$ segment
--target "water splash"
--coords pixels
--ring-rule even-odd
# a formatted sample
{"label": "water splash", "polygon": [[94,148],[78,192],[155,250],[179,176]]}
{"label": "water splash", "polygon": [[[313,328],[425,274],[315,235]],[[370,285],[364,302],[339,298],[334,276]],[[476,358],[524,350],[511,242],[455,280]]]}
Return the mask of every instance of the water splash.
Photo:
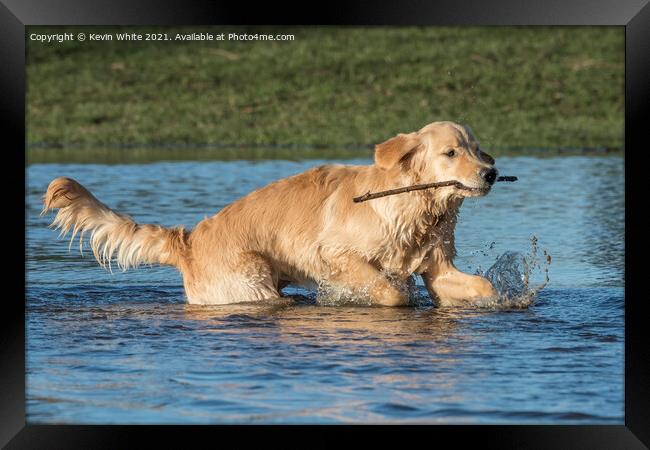
{"label": "water splash", "polygon": [[[541,258],[538,254],[538,240],[536,236],[531,236],[531,249],[528,255],[513,251],[507,251],[496,258],[495,263],[484,272],[479,266],[474,274],[487,278],[493,285],[499,294],[497,299],[484,299],[466,302],[465,307],[474,308],[507,309],[522,309],[527,308],[535,302],[538,293],[546,286],[549,281],[548,269],[551,262],[551,257],[545,249]],[[321,283],[318,287],[316,295],[316,303],[322,306],[373,306],[373,301],[368,292],[372,284],[370,283],[362,289],[355,290]],[[393,286],[408,295],[410,306],[430,306],[434,303],[426,291],[416,284],[414,276],[409,277],[405,282],[387,272],[382,271],[383,276],[390,280]],[[478,250],[483,256],[487,256],[489,250],[494,249],[495,243],[491,242],[485,249]],[[544,281],[539,280],[540,273]]]}
{"label": "water splash", "polygon": [[[366,286],[355,290],[343,287],[329,285],[325,283],[319,283],[316,296],[318,304],[322,306],[372,306],[374,303],[369,293],[370,288],[374,285],[370,281]],[[412,275],[405,280],[402,280],[391,272],[382,270],[381,273],[384,279],[388,279],[393,286],[407,296],[409,300],[409,305],[418,305],[421,303],[417,300],[421,297],[414,278]]]}
{"label": "water splash", "polygon": [[[552,259],[546,250],[543,250],[543,258],[538,257],[538,240],[536,236],[531,236],[531,252],[527,255],[512,251],[508,251],[499,256],[494,264],[484,273],[478,273],[490,281],[498,292],[500,297],[484,302],[478,302],[478,306],[503,309],[518,308],[527,308],[535,302],[537,295],[549,282],[548,268]],[[543,277],[543,281],[534,280],[540,273]]]}
{"label": "water splash", "polygon": [[333,286],[323,283],[318,286],[316,297],[316,301],[318,305],[323,306],[371,306],[372,302],[371,298],[367,293],[368,287],[361,290],[354,291],[345,287]]}

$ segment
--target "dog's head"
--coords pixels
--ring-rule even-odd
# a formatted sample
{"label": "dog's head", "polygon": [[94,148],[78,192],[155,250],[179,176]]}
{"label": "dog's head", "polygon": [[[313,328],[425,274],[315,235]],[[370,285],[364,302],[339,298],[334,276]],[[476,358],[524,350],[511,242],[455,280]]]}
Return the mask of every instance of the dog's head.
{"label": "dog's head", "polygon": [[494,159],[480,149],[477,141],[469,128],[452,122],[433,122],[416,132],[398,135],[375,147],[375,165],[384,170],[406,175],[415,183],[429,183],[456,180],[471,190],[454,187],[443,188],[450,194],[465,197],[487,195],[497,176]]}

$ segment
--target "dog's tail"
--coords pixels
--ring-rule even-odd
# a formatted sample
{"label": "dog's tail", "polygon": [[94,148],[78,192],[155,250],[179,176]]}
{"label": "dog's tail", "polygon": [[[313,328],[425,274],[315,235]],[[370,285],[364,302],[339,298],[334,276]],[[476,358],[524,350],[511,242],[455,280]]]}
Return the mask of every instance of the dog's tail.
{"label": "dog's tail", "polygon": [[99,264],[110,269],[110,262],[115,259],[119,267],[124,270],[143,264],[161,264],[179,267],[188,251],[188,232],[181,227],[169,228],[146,224],[136,224],[130,217],[117,213],[98,200],[84,187],[73,179],[60,177],[51,182],[43,198],[44,206],[41,215],[52,209],[59,209],[50,227],[61,230],[60,236],[64,236],[72,229],[71,245],[78,232],[81,250],[84,233],[91,231],[89,242],[94,255]]}

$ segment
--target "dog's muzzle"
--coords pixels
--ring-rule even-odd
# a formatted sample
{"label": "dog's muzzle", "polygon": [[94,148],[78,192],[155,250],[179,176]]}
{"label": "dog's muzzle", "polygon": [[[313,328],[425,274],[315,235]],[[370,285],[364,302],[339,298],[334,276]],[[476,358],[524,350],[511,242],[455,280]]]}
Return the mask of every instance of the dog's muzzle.
{"label": "dog's muzzle", "polygon": [[495,183],[497,176],[498,172],[495,168],[491,168],[489,169],[482,169],[480,173],[479,174],[483,180],[484,180],[491,185]]}

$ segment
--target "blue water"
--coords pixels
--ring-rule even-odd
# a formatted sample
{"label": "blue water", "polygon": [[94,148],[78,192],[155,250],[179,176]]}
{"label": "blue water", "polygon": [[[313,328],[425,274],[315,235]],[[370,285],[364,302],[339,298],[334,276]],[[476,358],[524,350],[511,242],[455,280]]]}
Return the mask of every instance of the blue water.
{"label": "blue water", "polygon": [[313,293],[291,287],[289,291],[299,302],[211,307],[186,305],[180,275],[172,268],[154,267],[110,274],[98,266],[87,247],[82,258],[76,242],[71,248],[47,227],[53,216],[39,217],[42,196],[50,180],[58,176],[72,176],[91,190],[101,201],[141,222],[191,226],[242,195],[273,180],[297,173],[324,161],[165,162],[134,165],[43,164],[27,167],[27,420],[31,423],[371,423],[624,424],[624,188],[623,157],[498,158],[500,173],[519,176],[517,184],[498,183],[486,198],[465,200],[457,228],[458,267],[468,272],[486,271],[504,251],[531,252],[531,236],[537,236],[539,250],[551,254],[550,281],[528,309],[445,309],[426,304],[404,308],[319,306]]}

